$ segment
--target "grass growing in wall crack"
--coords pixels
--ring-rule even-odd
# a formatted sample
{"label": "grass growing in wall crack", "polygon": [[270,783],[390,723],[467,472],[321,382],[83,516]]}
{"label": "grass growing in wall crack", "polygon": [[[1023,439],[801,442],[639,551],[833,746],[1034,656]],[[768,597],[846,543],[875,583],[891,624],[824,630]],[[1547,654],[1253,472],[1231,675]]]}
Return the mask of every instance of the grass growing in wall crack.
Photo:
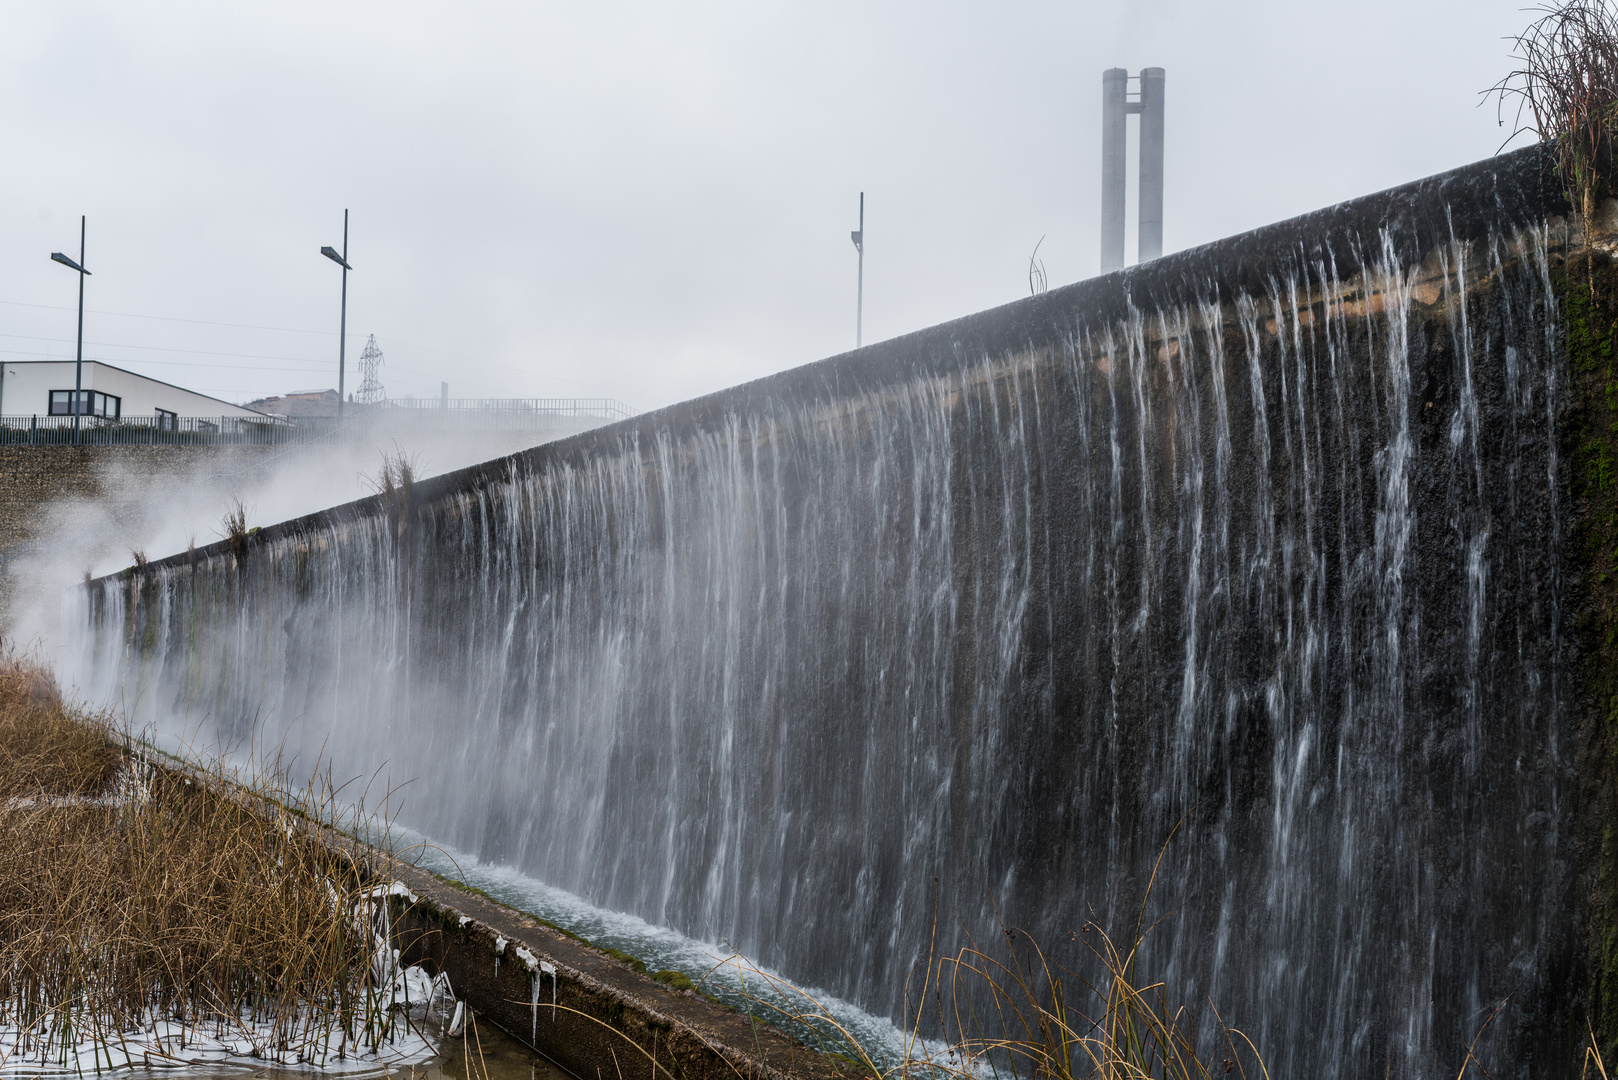
{"label": "grass growing in wall crack", "polygon": [[393,452],[383,454],[382,464],[377,474],[368,481],[374,492],[388,499],[399,497],[408,500],[417,472],[416,459],[396,446]]}
{"label": "grass growing in wall crack", "polygon": [[238,560],[244,556],[246,549],[246,543],[251,531],[247,524],[248,511],[239,498],[234,498],[221,521],[221,534]]}

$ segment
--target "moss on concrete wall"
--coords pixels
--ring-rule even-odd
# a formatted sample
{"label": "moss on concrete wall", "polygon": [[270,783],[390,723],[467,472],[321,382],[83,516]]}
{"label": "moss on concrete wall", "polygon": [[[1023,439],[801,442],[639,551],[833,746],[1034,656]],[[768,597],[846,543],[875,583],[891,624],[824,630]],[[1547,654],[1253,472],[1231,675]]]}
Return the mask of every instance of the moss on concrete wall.
{"label": "moss on concrete wall", "polygon": [[[1556,273],[1555,286],[1567,354],[1570,383],[1563,435],[1574,516],[1568,551],[1571,616],[1579,654],[1584,700],[1580,749],[1585,795],[1582,852],[1588,890],[1586,1017],[1608,1061],[1618,1057],[1618,268],[1603,254],[1575,255]],[[1585,1031],[1569,1033],[1575,1045],[1583,1041]]]}

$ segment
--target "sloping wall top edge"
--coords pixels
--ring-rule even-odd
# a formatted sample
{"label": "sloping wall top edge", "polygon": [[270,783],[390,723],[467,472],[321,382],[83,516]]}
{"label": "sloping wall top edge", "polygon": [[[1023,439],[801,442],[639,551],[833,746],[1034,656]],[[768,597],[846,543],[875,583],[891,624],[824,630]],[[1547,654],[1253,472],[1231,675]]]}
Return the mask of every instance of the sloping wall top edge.
{"label": "sloping wall top edge", "polygon": [[[1101,327],[1136,312],[1150,312],[1208,294],[1209,282],[1224,296],[1265,291],[1268,277],[1284,262],[1330,258],[1338,275],[1348,277],[1389,249],[1400,260],[1411,264],[1445,239],[1474,240],[1502,227],[1518,227],[1568,215],[1570,208],[1553,173],[1551,146],[1542,143],[1080,282],[805,365],[511,455],[417,482],[412,499],[430,501],[558,461],[580,461],[603,449],[616,450],[624,440],[665,430],[708,430],[728,414],[765,411],[785,404],[823,400],[916,377],[974,356],[990,356],[1057,343],[1080,326]],[[314,532],[386,510],[381,498],[373,496],[264,528],[253,539],[259,542]],[[202,559],[230,554],[228,542],[221,541],[195,552]],[[182,554],[151,562],[149,567],[184,566],[189,556]]]}

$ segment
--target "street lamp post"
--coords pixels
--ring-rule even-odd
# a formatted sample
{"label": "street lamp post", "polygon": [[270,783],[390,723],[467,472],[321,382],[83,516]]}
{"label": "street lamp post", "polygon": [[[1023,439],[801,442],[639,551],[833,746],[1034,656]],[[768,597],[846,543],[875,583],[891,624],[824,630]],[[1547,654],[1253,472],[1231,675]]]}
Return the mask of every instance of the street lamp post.
{"label": "street lamp post", "polygon": [[342,266],[342,298],[340,324],[339,375],[337,415],[340,421],[343,414],[345,357],[346,347],[346,283],[347,273],[351,268],[346,258],[347,248],[349,211],[345,208],[343,243],[341,255],[330,246],[324,246],[320,249],[322,254]]}
{"label": "street lamp post", "polygon": [[857,317],[856,326],[856,348],[862,344],[863,299],[863,241],[864,193],[860,192],[859,229],[851,232],[851,239],[858,252]]}
{"label": "street lamp post", "polygon": [[71,411],[74,418],[73,441],[75,445],[79,442],[80,416],[83,410],[82,362],[84,297],[84,278],[91,273],[83,266],[85,255],[85,216],[81,215],[81,245],[79,259],[75,261],[61,252],[51,253],[51,259],[65,265],[79,274],[78,304],[78,321],[75,386]]}

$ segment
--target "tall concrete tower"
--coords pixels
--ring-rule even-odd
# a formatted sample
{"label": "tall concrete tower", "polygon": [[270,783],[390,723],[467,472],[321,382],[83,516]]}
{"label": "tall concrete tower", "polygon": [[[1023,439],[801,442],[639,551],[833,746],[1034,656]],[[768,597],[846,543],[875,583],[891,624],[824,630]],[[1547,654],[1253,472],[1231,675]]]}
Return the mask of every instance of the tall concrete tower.
{"label": "tall concrete tower", "polygon": [[1164,156],[1164,68],[1145,68],[1138,77],[1139,93],[1132,101],[1127,88],[1131,78],[1125,68],[1106,69],[1103,78],[1101,270],[1107,272],[1124,267],[1127,121],[1128,114],[1139,114],[1139,223],[1138,260],[1144,262],[1162,255]]}
{"label": "tall concrete tower", "polygon": [[1101,267],[1103,273],[1123,268],[1125,255],[1125,222],[1128,71],[1114,67],[1103,72]]}
{"label": "tall concrete tower", "polygon": [[1161,257],[1163,247],[1164,155],[1164,103],[1165,69],[1156,67],[1143,69],[1140,76],[1139,115],[1139,217],[1138,262],[1144,262]]}

